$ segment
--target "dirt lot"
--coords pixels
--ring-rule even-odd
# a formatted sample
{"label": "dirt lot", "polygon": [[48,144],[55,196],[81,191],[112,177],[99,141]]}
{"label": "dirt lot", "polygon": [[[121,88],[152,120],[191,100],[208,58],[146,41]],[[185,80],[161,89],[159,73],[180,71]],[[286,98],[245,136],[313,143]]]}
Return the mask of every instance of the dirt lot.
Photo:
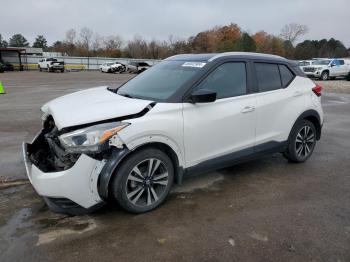
{"label": "dirt lot", "polygon": [[323,100],[325,119],[322,139],[318,144],[310,161],[300,165],[290,164],[279,154],[193,178],[187,179],[181,187],[176,187],[165,204],[153,212],[140,215],[131,215],[116,207],[108,206],[91,215],[72,217],[55,214],[49,211],[26,180],[20,149],[21,142],[32,137],[41,127],[39,106],[52,98],[89,87],[105,85],[116,86],[130,78],[130,75],[102,74],[98,72],[64,73],[15,72],[0,74],[0,80],[5,86],[7,94],[0,96],[0,195],[0,261],[163,261],[350,261],[350,131],[350,83],[342,80],[319,82],[325,89]]}

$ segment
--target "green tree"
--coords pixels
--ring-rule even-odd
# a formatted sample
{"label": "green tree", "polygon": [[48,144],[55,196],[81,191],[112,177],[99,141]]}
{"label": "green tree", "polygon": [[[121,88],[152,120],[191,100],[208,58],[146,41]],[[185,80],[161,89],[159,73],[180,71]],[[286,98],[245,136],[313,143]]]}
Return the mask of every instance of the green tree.
{"label": "green tree", "polygon": [[0,47],[7,47],[8,45],[7,41],[4,40],[1,34],[0,35]]}
{"label": "green tree", "polygon": [[46,50],[48,46],[47,45],[47,41],[43,35],[38,35],[35,40],[33,44],[33,47],[36,48],[43,48],[41,49]]}
{"label": "green tree", "polygon": [[9,46],[14,47],[28,47],[29,45],[29,44],[26,38],[21,34],[16,34],[12,36],[9,41]]}
{"label": "green tree", "polygon": [[283,44],[284,45],[284,49],[285,57],[290,58],[288,59],[292,59],[294,58],[294,54],[295,50],[293,45],[292,44],[289,40],[285,40]]}
{"label": "green tree", "polygon": [[253,38],[246,32],[244,32],[239,40],[235,45],[235,50],[238,51],[252,52],[256,51],[256,44]]}

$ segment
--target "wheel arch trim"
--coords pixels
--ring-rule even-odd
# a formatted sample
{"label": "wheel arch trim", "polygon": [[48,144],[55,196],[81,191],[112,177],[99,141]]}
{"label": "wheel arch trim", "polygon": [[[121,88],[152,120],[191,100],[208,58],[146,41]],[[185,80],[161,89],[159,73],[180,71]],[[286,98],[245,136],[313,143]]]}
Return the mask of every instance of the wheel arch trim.
{"label": "wheel arch trim", "polygon": [[182,155],[174,142],[167,138],[162,136],[148,136],[150,137],[145,137],[135,140],[131,143],[127,144],[123,149],[119,149],[113,148],[109,157],[109,159],[106,163],[101,172],[98,179],[98,194],[102,199],[107,200],[109,196],[109,186],[113,175],[115,171],[125,158],[134,152],[143,148],[148,147],[166,147],[167,149],[165,153],[169,156],[174,165],[175,177],[177,183],[180,184],[182,183],[183,174],[184,159]]}
{"label": "wheel arch trim", "polygon": [[290,135],[296,123],[298,123],[300,120],[305,119],[310,121],[315,125],[316,131],[316,139],[319,140],[320,140],[321,136],[321,131],[322,127],[321,118],[319,114],[316,110],[310,109],[306,111],[305,111],[297,118],[292,127],[290,131]]}

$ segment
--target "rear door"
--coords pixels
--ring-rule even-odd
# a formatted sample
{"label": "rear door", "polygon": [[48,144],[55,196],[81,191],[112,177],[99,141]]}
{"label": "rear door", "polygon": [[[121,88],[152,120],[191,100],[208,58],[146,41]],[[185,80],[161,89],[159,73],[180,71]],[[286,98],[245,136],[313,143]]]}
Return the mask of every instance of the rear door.
{"label": "rear door", "polygon": [[187,166],[193,166],[208,160],[212,160],[218,163],[226,157],[234,157],[233,153],[240,151],[240,156],[251,154],[253,150],[255,138],[255,107],[256,103],[255,94],[249,94],[250,78],[251,80],[248,64],[244,61],[229,61],[220,65],[205,77],[195,89],[208,89],[217,92],[217,101],[209,103],[183,103],[184,130],[184,142],[186,161]]}
{"label": "rear door", "polygon": [[[330,76],[338,76],[342,75],[342,68],[340,60],[336,59],[334,59],[331,63],[331,71],[330,69],[331,73]],[[344,64],[344,59],[343,62]]]}
{"label": "rear door", "polygon": [[342,59],[337,60],[339,61],[340,69],[340,75],[342,76],[347,75],[348,70],[347,69],[347,65],[346,65],[344,60]]}
{"label": "rear door", "polygon": [[254,67],[256,78],[257,92],[257,104],[256,139],[256,151],[259,151],[279,144],[279,143],[287,140],[291,126],[304,109],[306,92],[304,86],[302,78],[297,76],[289,69],[289,65],[265,62],[254,62]]}

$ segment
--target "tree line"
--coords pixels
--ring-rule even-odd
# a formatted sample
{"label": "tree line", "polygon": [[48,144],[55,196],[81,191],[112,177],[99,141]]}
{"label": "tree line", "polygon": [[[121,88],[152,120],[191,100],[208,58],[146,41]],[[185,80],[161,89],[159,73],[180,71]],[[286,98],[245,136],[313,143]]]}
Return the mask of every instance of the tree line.
{"label": "tree line", "polygon": [[[101,36],[85,26],[78,33],[75,29],[71,29],[66,32],[65,40],[55,41],[50,47],[43,35],[38,35],[31,46],[41,48],[45,51],[60,52],[66,55],[75,56],[125,57],[127,58],[162,59],[176,54],[187,53],[204,53],[213,52],[246,51],[274,54],[286,57],[292,59],[309,59],[315,57],[345,57],[350,56],[350,48],[347,49],[341,41],[335,39],[307,40],[297,44],[298,39],[308,32],[308,28],[304,25],[293,23],[285,25],[281,30],[279,35],[268,34],[267,32],[261,31],[251,34],[241,29],[237,24],[232,23],[224,26],[217,26],[209,30],[204,31],[185,39],[170,36],[168,40],[146,40],[140,36],[135,36],[132,40],[124,41],[119,35]],[[0,47],[29,47],[30,45],[26,38],[20,34],[15,34],[7,41],[0,35]]]}

